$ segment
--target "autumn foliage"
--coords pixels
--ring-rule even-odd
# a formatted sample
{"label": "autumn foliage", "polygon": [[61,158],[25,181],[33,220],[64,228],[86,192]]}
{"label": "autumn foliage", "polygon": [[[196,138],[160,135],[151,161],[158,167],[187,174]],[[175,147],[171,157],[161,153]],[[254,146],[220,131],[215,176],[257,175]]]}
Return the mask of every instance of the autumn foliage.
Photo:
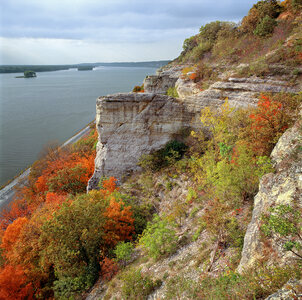
{"label": "autumn foliage", "polygon": [[7,251],[11,251],[13,248],[20,235],[20,233],[23,228],[28,221],[27,218],[23,217],[16,219],[13,223],[8,226],[3,236],[2,241],[2,248],[3,248]]}
{"label": "autumn foliage", "polygon": [[[17,199],[7,208],[2,211],[1,218],[1,254],[3,263],[0,269],[0,299],[31,299],[34,295],[41,298],[62,297],[71,297],[73,294],[92,285],[101,271],[108,280],[118,271],[108,254],[110,250],[117,242],[131,239],[134,232],[134,222],[131,207],[123,202],[118,191],[116,179],[112,176],[102,182],[102,190],[86,193],[87,182],[94,172],[94,164],[96,137],[95,131],[91,135],[79,141],[71,148],[56,149],[48,152],[45,157],[33,165],[28,184],[20,189],[17,194]],[[100,264],[99,255],[101,251],[105,257]]]}
{"label": "autumn foliage", "polygon": [[33,295],[33,291],[32,284],[28,282],[23,270],[19,265],[14,267],[10,265],[6,265],[0,272],[0,300],[9,300],[34,299]]}
{"label": "autumn foliage", "polygon": [[101,275],[103,280],[108,280],[112,279],[113,276],[117,273],[119,269],[118,266],[113,259],[111,259],[106,257],[100,262],[101,270]]}
{"label": "autumn foliage", "polygon": [[249,117],[251,121],[250,125],[248,128],[248,132],[250,136],[250,142],[254,151],[258,155],[268,155],[272,149],[274,145],[282,134],[288,127],[288,121],[284,113],[283,106],[280,102],[274,101],[270,98],[266,96],[262,95],[258,102],[258,106],[254,113],[250,114]]}
{"label": "autumn foliage", "polygon": [[104,214],[106,218],[105,229],[104,227],[105,233],[104,239],[107,244],[111,246],[115,246],[119,241],[130,240],[131,236],[134,231],[134,225],[133,227],[134,220],[132,217],[131,206],[126,206],[125,208],[124,202],[120,201],[119,202],[112,198],[111,197],[110,203]]}

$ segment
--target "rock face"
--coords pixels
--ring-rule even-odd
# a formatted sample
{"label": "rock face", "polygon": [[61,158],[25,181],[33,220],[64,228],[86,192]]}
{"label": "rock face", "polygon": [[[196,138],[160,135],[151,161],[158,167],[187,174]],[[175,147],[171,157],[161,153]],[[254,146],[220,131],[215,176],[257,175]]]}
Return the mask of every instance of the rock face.
{"label": "rock face", "polygon": [[[201,124],[199,118],[200,111],[207,106],[214,107],[220,107],[227,97],[231,107],[244,107],[256,105],[260,93],[266,91],[277,92],[282,91],[295,92],[295,89],[288,87],[286,82],[268,79],[252,78],[229,78],[225,77],[223,81],[214,82],[207,90],[201,91],[193,81],[180,79],[182,66],[159,71],[158,75],[148,76],[145,80],[145,93],[116,94],[111,96],[101,97],[97,100],[97,115],[96,119],[99,138],[95,163],[95,172],[88,185],[88,190],[95,188],[101,176],[114,176],[120,179],[129,171],[138,169],[137,163],[141,155],[158,149],[168,142],[177,131],[183,127],[200,128]],[[180,98],[176,99],[164,95],[169,87],[177,87]]]}
{"label": "rock face", "polygon": [[[252,219],[249,225],[244,239],[244,243],[241,260],[238,269],[240,273],[245,268],[252,266],[256,259],[260,258],[264,251],[265,245],[261,242],[259,225],[261,216],[264,213],[273,205],[288,204],[295,204],[302,207],[302,154],[301,150],[302,144],[302,122],[300,118],[293,127],[285,132],[276,145],[271,155],[272,160],[275,162],[276,174],[271,173],[264,176],[260,182],[259,191],[254,200],[254,206]],[[280,263],[293,259],[295,257],[289,252],[285,252],[276,242],[274,238],[270,240],[272,248],[269,254],[268,262],[272,262],[276,259]]]}
{"label": "rock face", "polygon": [[170,69],[162,71],[157,72],[157,75],[155,75],[147,76],[144,81],[144,89],[146,93],[150,93],[165,94],[170,87],[174,87],[176,82],[178,79],[181,73],[181,68],[179,67],[175,67]]}
{"label": "rock face", "polygon": [[182,128],[189,125],[193,116],[180,101],[171,97],[163,95],[148,93],[130,93],[128,94],[118,94],[104,97],[100,97],[97,101],[97,109],[96,124],[99,135],[95,165],[95,172],[89,183],[88,190],[96,188],[100,177],[105,176],[112,176],[121,179],[123,175],[130,171],[138,168],[137,163],[142,154],[147,153],[162,146],[172,139],[173,135]]}
{"label": "rock face", "polygon": [[286,283],[284,287],[277,292],[271,295],[264,300],[291,300],[302,299],[302,280],[299,280],[301,281],[291,279]]}

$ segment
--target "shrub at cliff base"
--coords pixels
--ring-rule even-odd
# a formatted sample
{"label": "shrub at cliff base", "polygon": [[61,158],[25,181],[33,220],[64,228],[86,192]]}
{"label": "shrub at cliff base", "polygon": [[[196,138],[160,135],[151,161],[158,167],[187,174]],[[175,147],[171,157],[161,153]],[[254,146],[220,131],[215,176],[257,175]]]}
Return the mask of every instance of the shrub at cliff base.
{"label": "shrub at cliff base", "polygon": [[157,259],[162,256],[171,254],[176,250],[177,246],[177,239],[175,231],[172,224],[171,224],[166,220],[162,219],[157,215],[153,218],[152,222],[148,223],[147,227],[144,231],[139,241],[140,245],[142,245],[150,257]]}
{"label": "shrub at cliff base", "polygon": [[157,171],[163,168],[175,163],[178,160],[182,158],[187,149],[187,146],[183,143],[176,140],[169,142],[162,148],[148,155],[142,155],[142,156],[138,164],[145,170],[148,171]]}

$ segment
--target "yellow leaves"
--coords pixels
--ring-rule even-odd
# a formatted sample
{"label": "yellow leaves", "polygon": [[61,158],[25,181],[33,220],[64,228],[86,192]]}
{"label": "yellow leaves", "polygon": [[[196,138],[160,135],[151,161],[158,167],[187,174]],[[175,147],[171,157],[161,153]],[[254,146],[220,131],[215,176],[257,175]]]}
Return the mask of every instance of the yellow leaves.
{"label": "yellow leaves", "polygon": [[184,74],[185,75],[193,70],[193,67],[184,67],[186,68],[182,69],[182,74]]}
{"label": "yellow leaves", "polygon": [[201,112],[200,119],[202,123],[211,133],[213,137],[216,142],[223,142],[227,144],[232,142],[236,133],[232,131],[234,131],[233,121],[232,121],[234,109],[229,106],[228,98],[226,98],[224,103],[219,109],[219,111],[213,109],[209,107],[204,108]]}
{"label": "yellow leaves", "polygon": [[194,131],[191,131],[190,135],[193,137],[196,137],[197,135],[198,134]]}

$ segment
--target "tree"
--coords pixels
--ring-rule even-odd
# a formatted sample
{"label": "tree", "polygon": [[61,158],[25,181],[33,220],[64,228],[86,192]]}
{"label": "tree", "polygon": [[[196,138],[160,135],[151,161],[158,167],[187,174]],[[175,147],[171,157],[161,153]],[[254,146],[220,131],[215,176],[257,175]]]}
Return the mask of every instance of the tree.
{"label": "tree", "polygon": [[28,222],[28,219],[25,217],[21,217],[17,219],[14,222],[8,226],[3,236],[2,241],[1,247],[8,251],[8,252],[12,250],[20,235],[21,231]]}
{"label": "tree", "polygon": [[[45,220],[41,228],[42,230],[40,239],[40,243],[47,246],[41,253],[43,261],[47,261],[53,265],[59,279],[69,277],[73,278],[78,277],[88,272],[87,267],[97,270],[99,254],[103,244],[104,230],[104,225],[106,221],[104,214],[109,203],[99,191],[94,193],[86,195],[78,195],[70,201],[66,200],[59,209],[54,212],[51,217]],[[95,272],[92,276],[96,276]]]}
{"label": "tree", "polygon": [[29,71],[24,71],[24,78],[29,78],[36,77],[36,73],[33,71],[31,71],[27,70]]}
{"label": "tree", "polygon": [[289,117],[286,113],[281,103],[273,100],[269,97],[262,95],[258,103],[257,109],[253,113],[249,115],[250,121],[251,121],[247,129],[248,133],[248,138],[252,148],[257,155],[269,155],[275,144],[283,133],[288,127]]}
{"label": "tree", "polygon": [[33,299],[33,291],[32,284],[28,282],[23,270],[20,266],[14,267],[10,265],[6,265],[0,272],[0,300],[5,300],[28,299]]}
{"label": "tree", "polygon": [[134,232],[134,220],[132,216],[131,206],[125,206],[123,201],[118,201],[112,196],[109,206],[104,214],[106,218],[106,222],[104,228],[105,233],[104,238],[106,244],[110,246],[115,246],[118,242],[126,240],[131,240]]}
{"label": "tree", "polygon": [[277,21],[269,16],[265,16],[257,25],[255,31],[254,29],[254,34],[259,36],[264,37],[268,35],[273,33],[274,29],[277,24]]}
{"label": "tree", "polygon": [[274,19],[277,18],[281,11],[281,7],[277,1],[275,0],[262,0],[264,1],[259,1],[249,10],[248,15],[243,18],[241,26],[241,30],[244,32],[253,33],[259,23],[267,16]]}

